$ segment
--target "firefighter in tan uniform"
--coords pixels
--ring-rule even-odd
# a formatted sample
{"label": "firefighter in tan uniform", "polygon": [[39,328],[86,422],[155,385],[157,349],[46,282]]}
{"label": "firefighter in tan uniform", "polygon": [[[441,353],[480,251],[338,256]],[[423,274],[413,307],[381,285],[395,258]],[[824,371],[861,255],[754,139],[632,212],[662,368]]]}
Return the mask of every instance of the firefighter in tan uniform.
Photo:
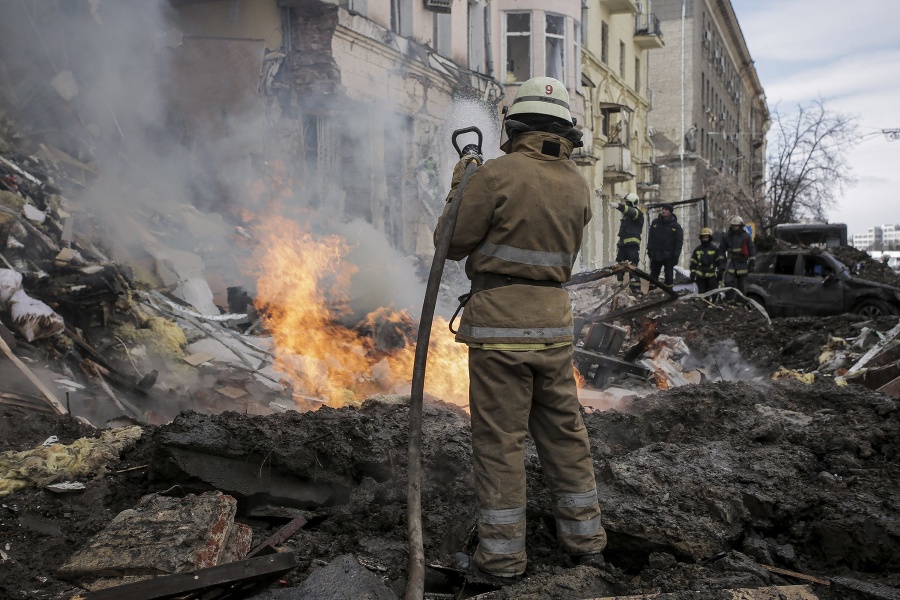
{"label": "firefighter in tan uniform", "polygon": [[569,155],[581,144],[581,133],[574,128],[564,84],[542,76],[523,83],[503,124],[509,139],[500,147],[507,155],[486,162],[472,175],[463,193],[448,259],[467,259],[466,272],[473,285],[456,338],[469,346],[470,400],[475,485],[478,508],[478,547],[473,557],[455,556],[456,564],[474,575],[492,577],[498,585],[515,581],[526,569],[526,487],[524,461],[526,432],[533,437],[554,505],[558,542],[577,562],[600,565],[607,537],[600,520],[600,509],[587,432],[581,416],[573,370],[573,319],[569,297],[562,284],[570,279],[585,227],[591,218],[590,189]]}

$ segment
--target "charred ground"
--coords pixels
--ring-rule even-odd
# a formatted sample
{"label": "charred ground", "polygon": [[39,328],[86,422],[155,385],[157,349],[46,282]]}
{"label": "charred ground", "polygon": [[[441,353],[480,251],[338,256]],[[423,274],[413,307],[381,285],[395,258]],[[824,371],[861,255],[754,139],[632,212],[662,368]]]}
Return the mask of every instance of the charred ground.
{"label": "charred ground", "polygon": [[[720,382],[677,388],[627,403],[616,411],[586,413],[609,541],[607,570],[575,567],[554,542],[550,500],[533,446],[528,447],[529,579],[494,595],[499,598],[581,598],[627,593],[755,587],[788,582],[760,566],[771,565],[821,576],[845,575],[900,586],[900,412],[896,401],[861,387],[823,384]],[[1,563],[3,596],[11,598],[66,598],[74,586],[55,577],[55,568],[121,511],[130,507],[145,493],[188,494],[216,487],[239,498],[239,520],[252,526],[258,543],[294,515],[305,515],[309,524],[287,543],[301,564],[286,582],[295,585],[338,556],[352,553],[374,568],[395,592],[402,595],[406,558],[406,451],[407,407],[395,398],[368,401],[363,407],[256,417],[227,413],[215,416],[186,412],[166,426],[147,428],[139,444],[105,477],[91,481],[84,492],[59,497],[46,491],[19,492],[6,498],[0,511],[0,531],[18,559]],[[423,511],[426,557],[435,563],[475,542],[468,419],[461,409],[432,400],[425,406]],[[65,417],[36,420],[10,409],[3,413],[4,429],[20,449],[39,444],[47,434],[78,436]],[[274,484],[264,493],[247,488],[237,468],[225,478],[199,477],[186,456],[201,457],[209,465],[243,464],[248,472],[265,473]],[[446,590],[453,584],[436,571],[430,585]]]}

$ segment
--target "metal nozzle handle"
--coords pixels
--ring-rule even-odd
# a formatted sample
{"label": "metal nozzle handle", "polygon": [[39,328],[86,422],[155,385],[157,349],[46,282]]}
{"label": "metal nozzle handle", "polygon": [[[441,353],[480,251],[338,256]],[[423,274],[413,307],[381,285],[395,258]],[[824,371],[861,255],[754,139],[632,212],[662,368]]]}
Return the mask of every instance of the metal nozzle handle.
{"label": "metal nozzle handle", "polygon": [[478,141],[477,142],[478,154],[482,154],[482,148],[483,136],[481,130],[475,126],[465,128],[456,130],[452,133],[452,143],[460,158],[463,156],[463,151],[458,144],[457,139],[460,135],[473,132],[477,134]]}

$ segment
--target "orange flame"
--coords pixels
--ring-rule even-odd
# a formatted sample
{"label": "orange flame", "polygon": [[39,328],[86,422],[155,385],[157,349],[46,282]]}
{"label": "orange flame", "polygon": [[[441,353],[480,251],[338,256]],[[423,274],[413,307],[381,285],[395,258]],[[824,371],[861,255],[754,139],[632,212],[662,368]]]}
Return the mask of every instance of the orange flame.
{"label": "orange flame", "polygon": [[577,367],[572,370],[574,370],[574,376],[577,388],[580,389],[584,388],[586,385],[586,380],[584,376]]}
{"label": "orange flame", "polygon": [[[396,325],[392,337],[400,340],[399,349],[380,349],[373,338],[335,322],[347,307],[349,283],[357,268],[344,260],[349,248],[347,242],[339,236],[316,236],[295,222],[279,218],[261,225],[253,231],[260,242],[257,306],[275,340],[276,367],[288,376],[293,387],[295,399],[302,409],[315,409],[324,402],[333,407],[359,403],[368,396],[381,393],[407,393],[412,373],[415,350],[408,334],[412,320],[405,311],[396,312],[384,307],[368,315],[363,324],[373,331],[387,323]],[[461,405],[468,405],[467,347],[455,342],[443,319],[435,319],[429,350],[425,392]]]}

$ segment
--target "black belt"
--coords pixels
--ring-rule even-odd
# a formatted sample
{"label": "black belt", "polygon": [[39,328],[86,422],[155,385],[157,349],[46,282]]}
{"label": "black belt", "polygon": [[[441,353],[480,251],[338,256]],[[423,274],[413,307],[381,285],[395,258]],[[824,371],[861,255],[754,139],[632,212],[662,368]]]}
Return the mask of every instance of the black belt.
{"label": "black belt", "polygon": [[449,323],[449,328],[452,333],[456,334],[458,330],[454,330],[453,324],[460,312],[465,306],[474,294],[478,292],[513,285],[529,285],[541,287],[552,287],[562,289],[562,283],[554,280],[539,280],[492,273],[477,273],[473,275],[470,291],[458,298],[460,303],[453,315]]}

